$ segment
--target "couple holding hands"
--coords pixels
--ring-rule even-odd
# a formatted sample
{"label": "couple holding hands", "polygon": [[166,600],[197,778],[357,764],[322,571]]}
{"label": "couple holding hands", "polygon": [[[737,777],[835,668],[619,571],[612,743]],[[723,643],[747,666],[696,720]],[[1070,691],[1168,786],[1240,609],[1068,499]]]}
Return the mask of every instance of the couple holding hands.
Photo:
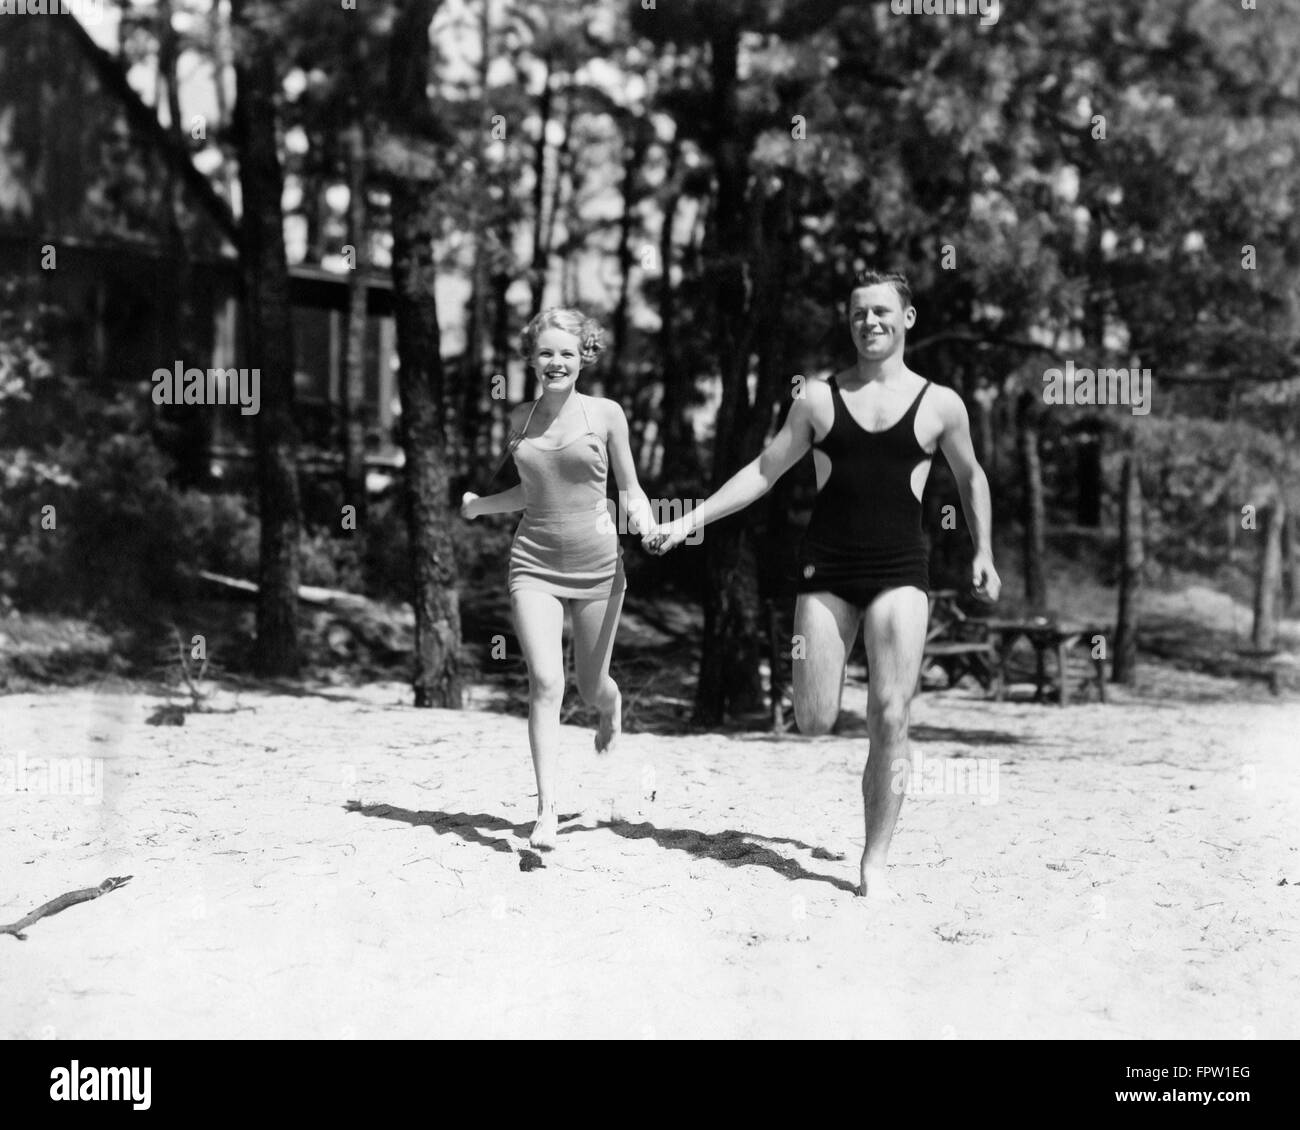
{"label": "couple holding hands", "polygon": [[972,584],[977,594],[994,601],[1000,584],[992,564],[988,485],[973,456],[966,410],[958,394],[924,380],[903,365],[902,344],[917,315],[904,277],[867,272],[857,276],[849,301],[850,330],[858,353],[857,365],[825,381],[809,381],[773,441],[696,510],[670,523],[657,525],[636,474],[625,413],[617,402],[577,392],[576,379],[600,352],[600,326],[574,309],[547,309],[532,319],[522,333],[522,351],[543,389],[537,401],[514,408],[509,421],[520,485],[489,497],[465,494],[460,511],[465,519],[524,510],[510,553],[509,587],[517,635],[529,673],[529,737],[538,790],[538,816],[529,843],[540,851],[554,848],[558,831],[555,785],[565,675],[562,644],[565,601],[572,617],[577,686],[584,701],[599,712],[596,751],[609,752],[621,728],[621,695],[608,669],[626,588],[617,531],[610,519],[605,485],[611,468],[627,502],[629,525],[649,552],[664,554],[705,525],[749,506],[812,449],[819,492],[803,548],[795,629],[807,644],[794,669],[795,719],[804,734],[827,733],[838,715],[845,660],[862,623],[872,681],[867,717],[870,746],[863,787],[866,833],[859,894],[886,897],[885,862],[902,798],[895,764],[907,765],[907,713],[922,659],[928,615],[928,562],[919,502],[935,448],[942,448],[956,476],[975,545]]}

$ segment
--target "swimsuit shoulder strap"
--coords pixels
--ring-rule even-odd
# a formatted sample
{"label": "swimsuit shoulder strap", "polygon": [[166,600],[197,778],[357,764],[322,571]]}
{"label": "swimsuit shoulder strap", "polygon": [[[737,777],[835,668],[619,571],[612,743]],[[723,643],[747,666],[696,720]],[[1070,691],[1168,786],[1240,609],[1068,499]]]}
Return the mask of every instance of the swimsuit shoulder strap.
{"label": "swimsuit shoulder strap", "polygon": [[527,429],[530,424],[537,406],[540,401],[540,398],[534,400],[524,424],[520,430],[519,435],[521,439],[525,437]]}
{"label": "swimsuit shoulder strap", "polygon": [[848,411],[843,406],[842,397],[835,374],[832,374],[826,381],[830,388],[832,399],[832,420],[826,434],[819,440],[814,439],[812,447],[820,447],[830,436],[840,423],[841,415]]}
{"label": "swimsuit shoulder strap", "polygon": [[909,408],[909,413],[915,410],[918,406],[922,397],[930,386],[932,382],[927,379],[924,386],[919,392]]}
{"label": "swimsuit shoulder strap", "polygon": [[577,394],[580,407],[582,410],[587,426],[587,432],[594,435],[596,434],[591,426],[590,419],[586,407],[586,398],[583,394],[579,393]]}
{"label": "swimsuit shoulder strap", "polygon": [[836,375],[832,374],[827,380],[831,390],[833,405],[833,416],[832,427],[842,411],[846,411],[842,397],[842,392],[839,387]]}
{"label": "swimsuit shoulder strap", "polygon": [[911,422],[908,431],[919,450],[928,458],[934,455],[933,451],[928,452],[915,440],[914,421],[916,413],[922,398],[932,382],[928,379],[912,403],[904,417]]}

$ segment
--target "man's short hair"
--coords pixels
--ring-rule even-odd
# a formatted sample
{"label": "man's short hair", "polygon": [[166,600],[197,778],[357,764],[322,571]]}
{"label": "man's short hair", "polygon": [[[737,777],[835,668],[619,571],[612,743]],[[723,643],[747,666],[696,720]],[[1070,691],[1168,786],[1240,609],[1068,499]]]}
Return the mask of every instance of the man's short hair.
{"label": "man's short hair", "polygon": [[904,310],[912,304],[912,292],[906,276],[899,272],[882,272],[874,270],[862,270],[856,274],[850,293],[850,298],[853,291],[866,287],[883,284],[888,284],[893,286],[899,296]]}

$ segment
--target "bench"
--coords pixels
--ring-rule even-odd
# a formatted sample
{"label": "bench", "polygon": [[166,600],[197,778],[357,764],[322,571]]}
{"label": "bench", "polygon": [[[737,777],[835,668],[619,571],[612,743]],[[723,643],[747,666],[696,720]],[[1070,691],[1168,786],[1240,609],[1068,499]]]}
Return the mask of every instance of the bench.
{"label": "bench", "polygon": [[[925,644],[922,671],[930,661],[943,669],[948,676],[950,685],[955,683],[966,674],[972,674],[986,690],[991,690],[995,697],[1001,697],[1001,669],[995,644],[987,640],[956,640],[934,641]],[[922,689],[921,676],[918,672],[917,693]]]}
{"label": "bench", "polygon": [[[1001,695],[1001,671],[997,649],[984,622],[967,616],[958,605],[960,594],[957,590],[934,590],[929,595],[930,615],[921,671],[933,663],[945,671],[951,685],[967,674],[973,675],[987,691],[991,688],[996,697]],[[918,673],[916,693],[922,693],[922,676]]]}

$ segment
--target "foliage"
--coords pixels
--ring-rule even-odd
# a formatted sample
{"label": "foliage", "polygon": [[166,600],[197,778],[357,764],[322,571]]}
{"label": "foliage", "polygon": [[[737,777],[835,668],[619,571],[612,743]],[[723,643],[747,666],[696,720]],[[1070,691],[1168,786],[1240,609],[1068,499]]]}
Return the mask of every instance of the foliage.
{"label": "foliage", "polygon": [[154,598],[175,593],[178,577],[175,566],[185,553],[176,500],[165,480],[170,467],[149,436],[148,399],[141,389],[128,387],[101,390],[52,369],[44,345],[58,326],[58,311],[24,302],[20,285],[9,284],[0,313],[0,466],[0,585],[18,603],[41,608],[75,611],[100,610],[124,617],[142,611]]}
{"label": "foliage", "polygon": [[[1300,482],[1286,445],[1275,435],[1244,421],[1153,417],[1142,424],[1140,446],[1149,553],[1162,562],[1184,566],[1194,564],[1211,568],[1232,554],[1248,506],[1257,513],[1271,503],[1275,489],[1281,489],[1291,514],[1300,503]],[[1257,547],[1250,543],[1252,563]]]}

